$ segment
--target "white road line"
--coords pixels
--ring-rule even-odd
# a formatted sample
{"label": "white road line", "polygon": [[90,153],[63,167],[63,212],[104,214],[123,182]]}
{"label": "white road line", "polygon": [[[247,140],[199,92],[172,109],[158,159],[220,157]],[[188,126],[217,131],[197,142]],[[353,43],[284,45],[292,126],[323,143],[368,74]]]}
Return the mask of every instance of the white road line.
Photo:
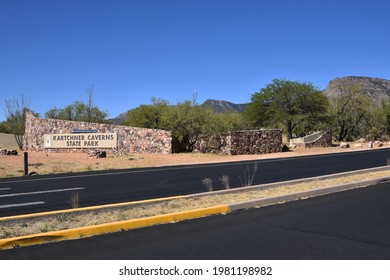
{"label": "white road line", "polygon": [[0,191],[10,190],[10,188],[0,188]]}
{"label": "white road line", "polygon": [[60,189],[51,190],[41,191],[30,192],[22,193],[17,193],[1,195],[0,194],[0,198],[9,197],[21,196],[28,195],[44,194],[49,193],[64,192],[71,191],[82,190],[85,188],[81,187],[80,188],[76,188]]}
{"label": "white road line", "polygon": [[38,201],[36,202],[23,203],[17,204],[12,204],[4,205],[0,205],[0,209],[5,208],[19,207],[23,207],[27,206],[36,205],[44,204],[46,203],[42,201]]}

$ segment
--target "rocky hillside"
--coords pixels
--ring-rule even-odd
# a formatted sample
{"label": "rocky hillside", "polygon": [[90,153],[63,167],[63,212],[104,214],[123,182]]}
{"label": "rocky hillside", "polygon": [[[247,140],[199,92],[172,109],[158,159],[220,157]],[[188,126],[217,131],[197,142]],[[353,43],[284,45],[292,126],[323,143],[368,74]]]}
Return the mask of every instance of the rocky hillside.
{"label": "rocky hillside", "polygon": [[120,114],[116,117],[108,120],[110,124],[111,123],[117,125],[121,124],[125,119],[127,115],[127,112],[125,112]]}
{"label": "rocky hillside", "polygon": [[333,96],[337,95],[341,93],[343,87],[353,85],[358,85],[362,87],[362,89],[378,103],[383,99],[388,99],[390,96],[390,80],[383,79],[379,78],[375,78],[354,76],[349,76],[341,78],[337,78],[329,82],[327,87],[324,91],[325,94],[329,96]]}
{"label": "rocky hillside", "polygon": [[211,108],[214,112],[218,113],[235,112],[242,112],[245,108],[246,104],[237,104],[222,100],[215,100],[209,99],[204,102],[204,103],[200,105],[205,108]]}

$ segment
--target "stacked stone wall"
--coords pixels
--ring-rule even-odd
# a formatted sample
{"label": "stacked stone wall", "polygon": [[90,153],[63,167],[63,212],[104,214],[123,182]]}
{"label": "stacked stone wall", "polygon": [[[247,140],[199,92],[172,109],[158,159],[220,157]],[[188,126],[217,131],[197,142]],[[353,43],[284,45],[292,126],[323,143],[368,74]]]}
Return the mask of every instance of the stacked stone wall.
{"label": "stacked stone wall", "polygon": [[202,139],[197,142],[195,146],[194,152],[211,153],[235,155],[260,154],[282,152],[282,130],[278,129],[265,130],[255,130],[235,131],[225,135],[220,135]]}
{"label": "stacked stone wall", "polygon": [[97,149],[48,149],[44,148],[44,134],[65,134],[72,133],[73,130],[95,130],[99,133],[117,133],[117,149],[100,148],[108,152],[119,151],[125,153],[172,153],[171,145],[172,139],[171,132],[162,130],[131,127],[108,124],[103,124],[84,122],[37,118],[28,112],[26,115],[26,126],[24,140],[24,149],[28,151],[53,152],[86,152]]}
{"label": "stacked stone wall", "polygon": [[256,130],[236,131],[231,133],[231,154],[234,155],[262,154],[282,152],[282,129],[263,129],[261,130]]}
{"label": "stacked stone wall", "polygon": [[209,153],[216,154],[223,154],[230,155],[231,153],[231,135],[229,134],[225,134],[223,135],[217,135],[210,137],[205,137],[198,140],[194,146],[194,148],[193,152]]}

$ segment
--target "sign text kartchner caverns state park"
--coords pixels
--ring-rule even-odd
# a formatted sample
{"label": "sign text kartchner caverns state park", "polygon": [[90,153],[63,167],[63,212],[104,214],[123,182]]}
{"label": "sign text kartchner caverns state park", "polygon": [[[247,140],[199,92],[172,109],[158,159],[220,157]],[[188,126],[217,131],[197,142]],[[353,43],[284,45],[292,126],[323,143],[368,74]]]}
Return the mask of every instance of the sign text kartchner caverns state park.
{"label": "sign text kartchner caverns state park", "polygon": [[75,134],[44,134],[44,147],[47,148],[113,148],[117,147],[117,133],[79,133]]}

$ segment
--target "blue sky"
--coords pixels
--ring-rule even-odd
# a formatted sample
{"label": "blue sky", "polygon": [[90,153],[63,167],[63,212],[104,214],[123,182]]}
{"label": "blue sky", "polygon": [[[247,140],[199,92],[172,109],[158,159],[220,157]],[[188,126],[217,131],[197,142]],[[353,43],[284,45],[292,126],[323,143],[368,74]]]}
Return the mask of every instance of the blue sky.
{"label": "blue sky", "polygon": [[5,119],[4,100],[24,95],[30,102],[31,108],[42,115],[54,106],[61,108],[81,98],[86,88],[94,86],[95,105],[108,112],[110,117],[149,102],[152,97],[163,98],[173,103],[191,98],[196,92],[199,104],[208,99],[222,99],[237,103],[248,102],[251,94],[278,78],[311,82],[320,89],[324,89],[329,81],[337,77],[353,75],[390,79],[390,2],[385,0],[356,1],[330,0],[326,1],[216,0],[141,0],[102,0],[44,0],[36,1],[0,0],[0,121]]}

